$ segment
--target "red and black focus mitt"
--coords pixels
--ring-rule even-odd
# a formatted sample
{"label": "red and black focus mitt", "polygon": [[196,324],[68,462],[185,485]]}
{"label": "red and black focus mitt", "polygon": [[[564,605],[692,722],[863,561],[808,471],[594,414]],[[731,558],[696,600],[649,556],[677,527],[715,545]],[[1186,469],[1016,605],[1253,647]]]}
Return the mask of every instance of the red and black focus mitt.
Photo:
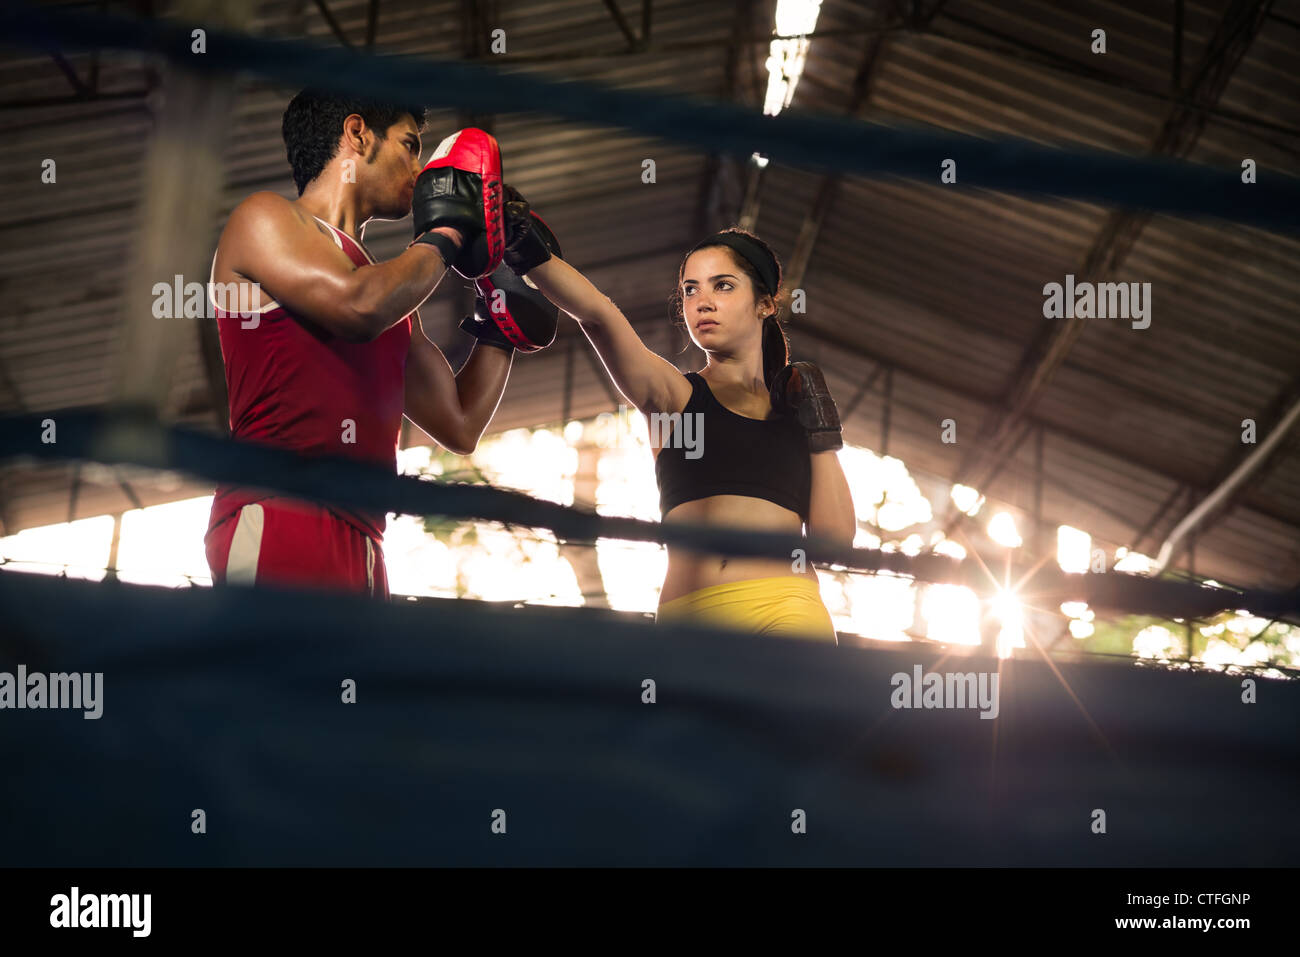
{"label": "red and black focus mitt", "polygon": [[[459,274],[468,279],[477,279],[493,272],[500,265],[505,249],[505,226],[503,210],[501,157],[497,141],[489,134],[474,127],[451,134],[441,142],[416,181],[412,205],[415,241],[434,245]],[[453,227],[462,234],[464,242],[458,251],[450,237],[430,231],[437,227]]]}
{"label": "red and black focus mitt", "polygon": [[461,329],[475,336],[480,342],[508,350],[517,349],[522,352],[535,352],[551,344],[555,339],[558,323],[559,309],[524,277],[518,276],[503,264],[489,276],[476,280],[475,316],[466,316],[460,325]]}
{"label": "red and black focus mitt", "polygon": [[815,364],[808,362],[796,362],[787,365],[776,375],[770,389],[772,408],[779,413],[796,417],[807,433],[809,448],[812,453],[842,449],[842,431],[837,409],[820,370]]}

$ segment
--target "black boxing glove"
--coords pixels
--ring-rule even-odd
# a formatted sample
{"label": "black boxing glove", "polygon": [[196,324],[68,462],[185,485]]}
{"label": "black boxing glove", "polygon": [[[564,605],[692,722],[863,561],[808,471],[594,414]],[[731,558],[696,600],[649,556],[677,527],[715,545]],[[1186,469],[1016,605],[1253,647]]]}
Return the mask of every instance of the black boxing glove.
{"label": "black boxing glove", "polygon": [[524,278],[502,265],[489,276],[476,281],[475,316],[464,319],[459,327],[485,343],[508,349],[517,349],[522,352],[535,352],[551,344],[557,334],[559,309]]}
{"label": "black boxing glove", "polygon": [[807,433],[810,452],[837,451],[843,446],[841,425],[837,409],[826,385],[822,372],[815,364],[808,362],[795,362],[784,367],[774,378],[770,391],[771,402],[774,410],[781,414],[794,416]]}
{"label": "black boxing glove", "polygon": [[[502,181],[500,152],[496,139],[482,130],[471,128],[456,132],[443,140],[416,181],[412,205],[415,242],[433,244],[446,261],[465,278],[476,279],[489,274],[500,264],[505,247],[505,227],[502,206]],[[437,227],[453,227],[461,233],[464,241],[458,252],[449,237],[432,231]]]}
{"label": "black boxing glove", "polygon": [[516,189],[506,184],[504,191],[504,209],[506,244],[503,260],[516,275],[521,276],[554,256],[563,257],[556,236]]}

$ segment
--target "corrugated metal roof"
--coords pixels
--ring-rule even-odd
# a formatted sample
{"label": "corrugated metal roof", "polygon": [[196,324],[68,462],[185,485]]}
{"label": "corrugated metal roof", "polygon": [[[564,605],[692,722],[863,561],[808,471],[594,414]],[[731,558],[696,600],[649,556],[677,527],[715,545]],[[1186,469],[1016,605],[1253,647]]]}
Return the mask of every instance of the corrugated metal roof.
{"label": "corrugated metal roof", "polygon": [[[885,377],[857,395],[880,364],[892,369],[888,450],[917,471],[950,480],[1009,395],[1045,325],[1042,286],[1076,272],[1113,211],[1098,206],[896,180],[842,179],[803,280],[809,310],[788,327],[797,353],[823,363],[854,443],[880,446]],[[1090,322],[1028,412],[1026,424],[1043,433],[1043,520],[1086,527],[1103,543],[1156,545],[1191,504],[1187,494],[1147,527],[1178,488],[1202,495],[1244,453],[1241,420],[1256,417],[1261,438],[1275,424],[1262,417],[1300,377],[1300,241],[1250,228],[1157,216],[1148,221],[1113,278],[1152,285],[1153,322],[1142,331],[1119,319]],[[1002,135],[1137,154],[1147,151],[1169,111],[1173,44],[1170,4],[1156,2],[1018,3],[925,0],[915,29],[898,20],[894,4],[826,0],[792,109],[845,112],[866,50],[877,50],[860,116],[887,123],[923,123],[978,136]],[[50,56],[9,52],[0,63],[0,129],[7,134],[0,179],[11,186],[0,214],[0,410],[51,410],[108,401],[122,306],[121,280],[145,189],[140,162],[152,124],[149,100],[125,98],[14,108],[15,102],[66,97],[72,86]],[[492,120],[511,180],[544,212],[571,260],[622,307],[651,347],[688,369],[704,360],[670,325],[666,308],[679,258],[711,216],[700,208],[711,195],[725,221],[738,215],[743,173],[726,158],[709,195],[707,156],[651,137],[537,115],[501,114]],[[480,3],[484,26],[506,30],[507,54],[488,63],[618,86],[737,99],[758,109],[774,2],[754,2],[734,56],[737,3],[653,2],[650,47],[637,53],[599,0],[549,0],[535,3]],[[1252,157],[1263,175],[1300,172],[1300,2],[1276,2],[1204,123],[1188,158],[1231,168]],[[1196,544],[1195,570],[1224,580],[1289,587],[1300,581],[1300,452],[1294,439]],[[492,430],[560,420],[570,342],[574,348],[569,414],[584,417],[617,405],[584,337],[567,321],[555,348],[517,360]],[[278,127],[290,91],[244,79],[225,147],[222,216],[254,189],[293,194]],[[379,3],[377,42],[386,51],[441,57],[465,55],[464,2]],[[822,180],[819,175],[773,165],[763,175],[757,230],[788,260]],[[7,530],[67,519],[74,468],[10,469],[0,484]],[[295,0],[262,4],[253,32],[337,42],[313,4]],[[464,352],[458,284],[448,279],[422,310],[425,331],[453,357]],[[1034,430],[984,492],[1030,511],[1036,482]],[[185,421],[209,427],[214,420],[196,332],[173,391]],[[1190,83],[1230,3],[1186,3],[1182,79]],[[99,58],[100,94],[149,90],[156,71],[135,57]],[[103,471],[84,472],[73,514],[83,516],[130,506]],[[375,223],[365,237],[378,258],[394,256],[408,240],[405,223]],[[368,3],[331,0],[327,5],[352,43],[365,37]],[[170,486],[132,473],[131,486],[146,503],[200,492],[202,485]],[[58,186],[41,186],[33,172],[47,155],[59,158]],[[454,111],[431,113],[428,140],[456,126]],[[641,5],[622,0],[619,6],[632,31],[641,30]],[[957,445],[941,442],[940,421],[958,422]],[[1107,54],[1091,53],[1091,31],[1107,30]],[[72,54],[67,62],[88,79],[92,57]],[[656,161],[657,183],[640,181],[645,158]]]}

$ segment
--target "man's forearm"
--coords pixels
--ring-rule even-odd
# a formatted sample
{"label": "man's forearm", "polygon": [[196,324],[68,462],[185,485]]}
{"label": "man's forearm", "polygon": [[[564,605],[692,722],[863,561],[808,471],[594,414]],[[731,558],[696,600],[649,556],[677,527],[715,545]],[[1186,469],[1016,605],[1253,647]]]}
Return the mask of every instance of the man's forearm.
{"label": "man's forearm", "polygon": [[[397,322],[417,309],[432,293],[447,271],[447,265],[436,248],[426,244],[416,244],[409,247],[394,259],[361,267],[356,271],[357,283],[354,298],[355,309],[363,318],[366,330],[370,337],[376,337]],[[458,238],[459,234],[452,230],[439,230]]]}
{"label": "man's forearm", "polygon": [[475,446],[491,420],[502,397],[514,354],[494,347],[476,344],[469,358],[456,375],[456,388],[464,418],[463,425],[469,447]]}

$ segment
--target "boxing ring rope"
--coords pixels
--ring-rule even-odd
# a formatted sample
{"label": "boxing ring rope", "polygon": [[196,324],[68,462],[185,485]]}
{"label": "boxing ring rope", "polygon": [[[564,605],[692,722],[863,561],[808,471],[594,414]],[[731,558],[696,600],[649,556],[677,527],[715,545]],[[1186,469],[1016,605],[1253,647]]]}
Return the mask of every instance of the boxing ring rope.
{"label": "boxing ring rope", "polygon": [[1245,188],[1240,170],[1076,148],[1067,151],[1016,138],[983,139],[920,127],[901,128],[816,113],[761,116],[735,105],[557,80],[533,72],[509,74],[485,65],[368,54],[305,42],[268,39],[207,28],[207,53],[190,54],[191,25],[16,4],[0,8],[0,38],[42,47],[59,44],[81,49],[113,49],[159,54],[198,71],[252,73],[287,85],[307,86],[401,102],[413,98],[430,107],[448,107],[475,112],[542,112],[598,126],[625,128],[713,151],[747,157],[756,152],[792,166],[860,175],[887,174],[937,183],[942,160],[953,157],[958,163],[957,185],[1138,207],[1162,213],[1217,217],[1277,231],[1300,234],[1300,179],[1273,172]]}
{"label": "boxing ring rope", "polygon": [[[28,455],[43,459],[84,459],[178,471],[214,481],[274,490],[295,497],[377,511],[467,520],[478,519],[551,530],[562,539],[579,542],[607,538],[651,542],[719,555],[794,558],[798,551],[809,563],[841,566],[852,571],[889,572],[927,583],[964,585],[982,594],[992,592],[988,575],[971,562],[934,554],[914,556],[847,546],[820,538],[681,523],[661,523],[609,516],[535,499],[522,493],[485,486],[424,481],[339,457],[305,458],[285,450],[217,437],[182,427],[163,427],[144,414],[127,411],[68,410],[0,418],[0,458]],[[1283,618],[1300,614],[1300,589],[1291,592],[1204,586],[1184,581],[1156,579],[1118,572],[1072,575],[1043,566],[1034,569],[1012,566],[1006,572],[1022,594],[1053,601],[1086,601],[1090,606],[1164,617],[1203,617],[1230,609],[1247,609],[1262,617]],[[57,442],[42,443],[42,422],[54,416],[57,424]]]}
{"label": "boxing ring rope", "polygon": [[[752,637],[694,626],[664,627],[578,609],[505,609],[467,601],[380,602],[342,595],[231,587],[176,590],[0,573],[0,669],[103,674],[103,719],[32,709],[6,711],[0,721],[0,762],[23,773],[0,799],[0,847],[15,866],[394,865],[1285,865],[1300,861],[1300,819],[1279,813],[1263,841],[1250,809],[1294,806],[1300,749],[1300,685],[1259,679],[1258,698],[1245,705],[1243,676],[1137,668],[1124,661],[995,660],[920,644],[867,650]],[[207,54],[191,56],[189,25],[9,4],[0,10],[4,42],[158,53],[198,70],[254,73],[272,80],[373,96],[490,112],[533,110],[746,156],[755,151],[794,166],[934,181],[943,158],[958,160],[960,185],[1229,219],[1278,232],[1300,233],[1300,180],[1274,174],[1243,190],[1238,170],[877,125],[818,115],[756,116],[733,106],[503,73],[484,66],[388,57],[208,30]],[[0,418],[0,459],[80,459],[165,469],[363,508],[548,528],[569,541],[612,537],[730,555],[806,555],[811,562],[991,590],[988,577],[969,562],[845,547],[815,539],[605,517],[498,489],[423,481],[340,459],[314,459],[159,424],[148,412],[75,410]],[[1240,608],[1274,619],[1300,614],[1300,595],[1103,573],[1078,575],[1018,568],[1022,592],[1173,618]],[[998,674],[1001,709],[993,722],[961,709],[899,710],[889,703],[897,675],[939,669]],[[1103,809],[1114,824],[1104,839],[1089,829],[1091,810]],[[188,827],[196,807],[213,823],[203,838]],[[808,833],[791,835],[791,810],[807,812]],[[40,442],[44,418],[57,420],[57,443]],[[341,703],[340,684],[355,681],[356,704]],[[510,821],[503,835],[488,828],[497,809]]]}

